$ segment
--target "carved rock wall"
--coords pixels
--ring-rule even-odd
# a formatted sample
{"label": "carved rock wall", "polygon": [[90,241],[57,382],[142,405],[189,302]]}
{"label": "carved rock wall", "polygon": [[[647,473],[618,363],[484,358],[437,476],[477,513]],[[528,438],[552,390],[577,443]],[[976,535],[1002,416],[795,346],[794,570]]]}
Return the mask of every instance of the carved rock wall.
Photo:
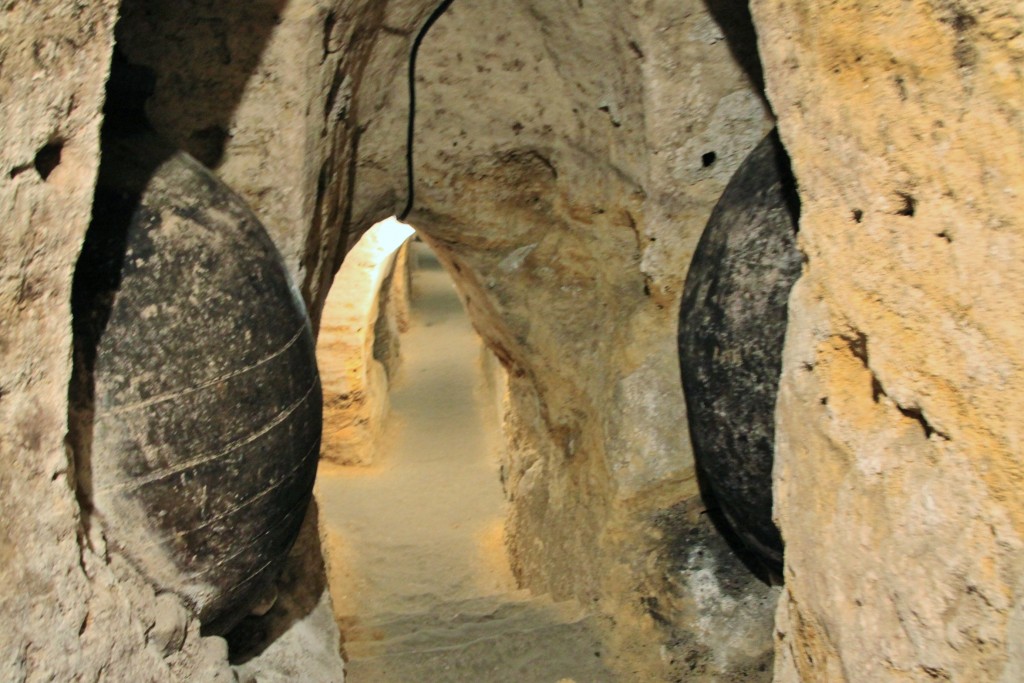
{"label": "carved rock wall", "polygon": [[[625,606],[646,628],[662,619],[678,581],[666,581],[662,522],[673,518],[683,534],[699,525],[696,517],[665,513],[698,500],[675,350],[675,320],[687,263],[713,205],[736,167],[772,124],[762,97],[750,26],[741,2],[562,3],[493,1],[454,4],[431,31],[420,54],[415,151],[417,203],[411,221],[427,235],[463,291],[477,327],[510,371],[508,492],[515,506],[508,534],[518,577],[533,590],[590,601],[605,595],[608,610]],[[232,8],[207,0],[179,3],[130,0],[119,30],[128,60],[154,68],[158,83],[146,110],[159,133],[200,154],[253,205],[278,243],[316,316],[343,251],[372,223],[396,212],[405,199],[405,127],[408,115],[407,68],[410,40],[433,5],[421,0],[388,2],[263,2]],[[717,631],[687,636],[713,651]],[[656,635],[637,646],[657,659]],[[749,586],[767,601],[770,590]],[[688,589],[677,600],[694,603]]]}
{"label": "carved rock wall", "polygon": [[0,680],[179,680],[192,676],[211,681],[231,680],[222,638],[199,639],[197,624],[172,595],[157,596],[132,567],[106,551],[102,530],[82,515],[77,499],[73,455],[63,441],[68,430],[68,385],[71,373],[71,317],[70,292],[73,270],[89,221],[99,158],[99,127],[117,3],[103,1],[84,6],[48,0],[32,3],[0,2],[0,140],[0,254],[0,475],[0,609],[7,623],[0,637]]}
{"label": "carved rock wall", "polygon": [[[701,520],[675,355],[675,319],[686,263],[724,183],[773,122],[759,88],[762,77],[800,186],[805,271],[791,298],[790,327],[777,415],[776,515],[787,544],[787,587],[777,615],[778,680],[1019,680],[1024,660],[1021,425],[1023,200],[1024,16],[1010,0],[887,3],[754,1],[763,77],[742,2],[553,2],[455,2],[428,37],[421,55],[414,224],[423,230],[451,269],[481,333],[509,371],[507,487],[515,509],[509,530],[517,573],[530,588],[644,610],[637,626],[686,622],[662,664],[677,672],[697,661],[702,676],[755,670],[765,662],[751,641],[721,647],[735,627],[721,607],[731,603],[754,624],[773,599],[767,588],[734,592],[731,556]],[[222,640],[201,638],[175,601],[157,597],[80,517],[66,446],[71,274],[89,218],[116,4],[0,1],[0,254],[0,487],[0,579],[4,614],[18,615],[0,637],[0,679],[214,679],[227,674]],[[411,35],[432,7],[426,1],[265,0],[253,3],[125,1],[119,33],[126,58],[155,70],[157,89],[146,110],[157,131],[201,157],[252,204],[273,235],[315,314],[344,252],[359,233],[404,202],[405,71]],[[630,642],[648,653],[658,634]]]}
{"label": "carved rock wall", "polygon": [[786,589],[778,615],[778,681],[1020,680],[1024,663],[1024,544],[1024,445],[1020,415],[1024,405],[1024,298],[1024,70],[1024,16],[1018,3],[1000,1],[875,3],[756,0],[753,5],[770,99],[799,182],[802,205],[800,244],[809,259],[790,302],[790,323],[777,415],[778,450],[775,473],[776,515],[786,543]]}
{"label": "carved rock wall", "polygon": [[[681,563],[666,583],[670,559],[662,555],[665,534],[684,535],[700,526],[697,502],[690,516],[668,513],[678,505],[698,501],[675,348],[676,319],[686,266],[715,202],[733,171],[772,125],[758,88],[734,57],[725,33],[705,3],[555,3],[491,1],[453,4],[427,35],[419,55],[414,156],[416,204],[409,220],[426,236],[457,282],[477,329],[509,371],[507,491],[514,507],[507,533],[518,579],[535,591],[574,597],[647,623],[641,650],[657,659],[659,636],[647,627],[677,620],[676,601],[698,614],[686,577],[700,569]],[[353,215],[371,214],[380,203],[378,182],[403,178],[405,112],[397,106],[361,107],[361,144]],[[691,621],[671,639],[679,646],[678,659],[699,660],[709,678],[739,664],[720,653],[727,622],[709,620],[715,626],[699,634]],[[408,100],[403,69],[378,100],[397,104]],[[771,609],[769,588],[749,587]],[[406,188],[391,189],[400,205]],[[710,564],[730,555],[708,553]],[[664,530],[665,519],[680,528]]]}
{"label": "carved rock wall", "polygon": [[[675,319],[687,263],[713,205],[736,167],[770,126],[742,2],[673,2],[560,4],[495,1],[454,4],[433,29],[420,54],[415,152],[418,201],[411,222],[426,233],[462,288],[477,327],[511,372],[507,485],[515,504],[509,539],[520,579],[536,591],[591,600],[603,594],[640,612],[641,598],[666,599],[659,523],[666,510],[697,497],[675,350]],[[395,2],[263,2],[232,8],[207,0],[179,3],[129,0],[119,29],[126,58],[156,71],[156,92],[146,105],[150,120],[162,135],[199,154],[254,207],[281,248],[316,317],[342,254],[369,225],[395,212],[405,200],[408,43],[433,5],[422,0]]]}
{"label": "carved rock wall", "polygon": [[203,161],[248,202],[266,226],[305,297],[316,327],[319,311],[345,251],[371,223],[361,225],[349,241],[351,219],[346,199],[352,190],[351,159],[359,137],[355,124],[355,109],[367,59],[379,35],[384,3],[367,0],[261,0],[253,2],[126,0],[118,27],[119,45],[130,62],[152,69],[156,77],[154,94],[146,103],[147,118],[160,135]]}
{"label": "carved rock wall", "polygon": [[408,241],[413,231],[390,220],[370,229],[347,254],[322,311],[321,326],[317,344],[317,362],[324,380],[325,413],[321,457],[325,461],[342,465],[368,465],[375,462],[379,440],[383,434],[384,421],[390,408],[389,386],[400,364],[400,328],[408,324]]}

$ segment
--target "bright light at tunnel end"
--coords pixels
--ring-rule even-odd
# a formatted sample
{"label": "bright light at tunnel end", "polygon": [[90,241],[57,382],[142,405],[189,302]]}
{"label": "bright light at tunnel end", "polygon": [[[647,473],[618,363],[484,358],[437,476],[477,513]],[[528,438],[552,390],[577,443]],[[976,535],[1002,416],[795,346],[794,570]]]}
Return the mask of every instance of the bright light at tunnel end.
{"label": "bright light at tunnel end", "polygon": [[390,250],[396,249],[414,234],[415,229],[393,216],[379,222],[369,229],[375,235],[381,246],[385,246]]}

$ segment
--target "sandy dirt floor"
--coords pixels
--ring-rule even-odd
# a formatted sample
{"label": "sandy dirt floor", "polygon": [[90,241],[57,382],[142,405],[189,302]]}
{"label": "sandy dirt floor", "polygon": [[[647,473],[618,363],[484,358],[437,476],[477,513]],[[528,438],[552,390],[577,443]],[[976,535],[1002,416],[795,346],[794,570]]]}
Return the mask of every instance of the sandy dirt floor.
{"label": "sandy dirt floor", "polygon": [[349,662],[348,683],[421,683],[462,681],[539,683],[612,681],[601,661],[601,646],[590,619],[574,605],[558,605],[517,590],[507,562],[502,535],[506,508],[499,477],[500,428],[493,392],[485,379],[482,344],[470,325],[449,278],[423,244],[414,244],[414,253],[419,265],[413,277],[411,326],[402,339],[402,368],[392,387],[390,411],[378,462],[370,466],[323,466],[316,485],[332,595]]}
{"label": "sandy dirt floor", "polygon": [[485,380],[481,368],[482,344],[470,326],[448,276],[422,244],[415,244],[420,266],[414,277],[411,327],[402,339],[403,365],[391,393],[391,406],[379,463],[366,467],[324,467],[317,483],[317,495],[332,544],[331,569],[347,574],[342,588],[333,595],[339,615],[418,611],[442,602],[514,590],[501,539],[505,508],[498,472],[499,423],[493,407],[487,405]]}

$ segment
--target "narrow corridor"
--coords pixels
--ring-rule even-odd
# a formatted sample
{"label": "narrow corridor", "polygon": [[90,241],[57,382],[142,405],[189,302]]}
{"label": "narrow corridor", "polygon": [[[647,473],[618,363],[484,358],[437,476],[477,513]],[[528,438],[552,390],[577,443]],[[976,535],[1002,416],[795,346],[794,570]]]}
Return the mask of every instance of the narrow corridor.
{"label": "narrow corridor", "polygon": [[368,614],[425,609],[437,602],[506,591],[513,586],[501,542],[501,526],[506,512],[498,474],[499,431],[495,411],[486,406],[481,343],[471,327],[448,277],[424,244],[413,244],[420,266],[414,274],[411,327],[402,338],[402,366],[390,396],[391,405],[378,464],[367,467],[324,467],[317,490],[324,518],[345,544],[340,550],[350,582],[343,594],[334,596],[339,613]]}
{"label": "narrow corridor", "polygon": [[411,327],[402,338],[402,367],[391,394],[391,408],[378,463],[368,467],[323,466],[316,488],[328,545],[332,592],[349,662],[347,680],[353,683],[403,683],[516,681],[520,683],[570,681],[588,683],[613,680],[603,666],[593,618],[585,616],[575,605],[559,604],[516,590],[501,538],[506,509],[499,478],[500,430],[493,389],[487,387],[483,346],[470,325],[447,274],[424,244],[415,243]]}

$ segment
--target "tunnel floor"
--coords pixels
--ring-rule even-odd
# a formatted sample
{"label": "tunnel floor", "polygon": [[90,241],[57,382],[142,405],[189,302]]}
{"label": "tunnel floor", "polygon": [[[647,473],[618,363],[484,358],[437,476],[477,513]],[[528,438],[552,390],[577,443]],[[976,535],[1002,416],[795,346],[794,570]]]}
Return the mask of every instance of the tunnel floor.
{"label": "tunnel floor", "polygon": [[616,680],[603,664],[597,618],[585,614],[573,603],[557,603],[516,588],[505,553],[502,533],[506,509],[499,478],[500,427],[484,372],[482,344],[469,323],[448,276],[424,244],[415,243],[410,329],[402,338],[403,365],[391,393],[391,408],[378,463],[369,467],[325,466],[318,479],[317,492],[328,548],[331,591],[342,632],[349,683],[470,682],[597,683]]}

